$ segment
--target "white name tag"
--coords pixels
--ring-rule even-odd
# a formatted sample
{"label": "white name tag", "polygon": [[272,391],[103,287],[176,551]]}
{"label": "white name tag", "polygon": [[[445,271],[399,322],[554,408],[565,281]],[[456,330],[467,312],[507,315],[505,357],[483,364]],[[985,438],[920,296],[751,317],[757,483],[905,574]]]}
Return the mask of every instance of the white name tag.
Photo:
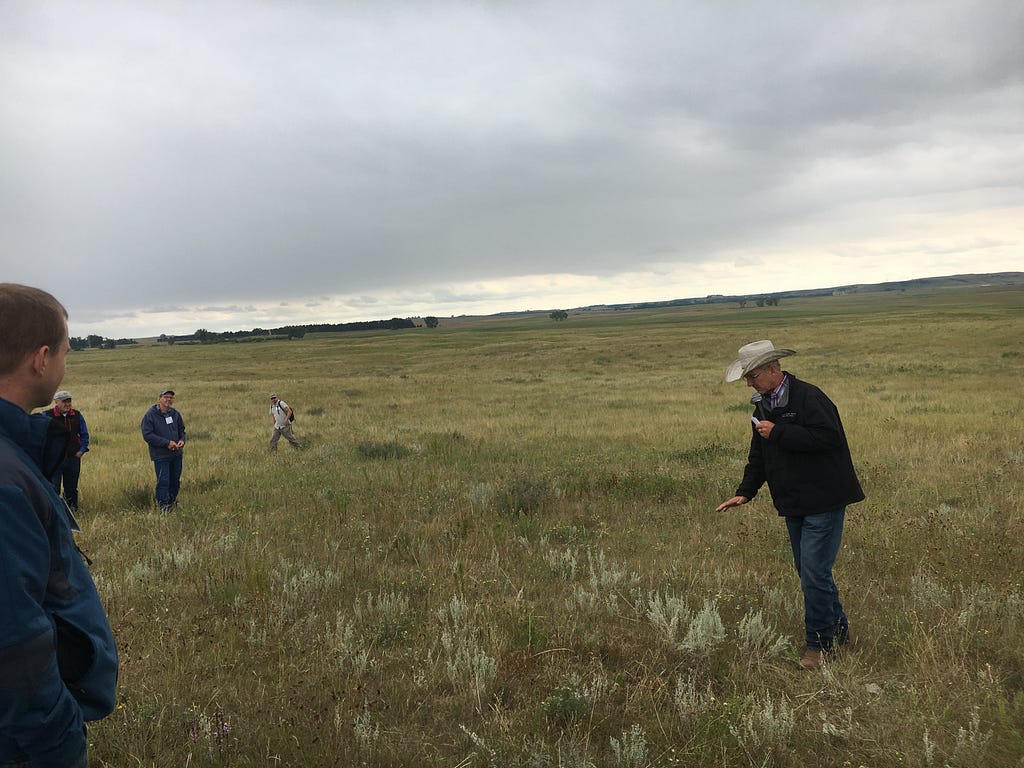
{"label": "white name tag", "polygon": [[173,424],[173,417],[169,416],[165,416],[165,421],[168,425]]}

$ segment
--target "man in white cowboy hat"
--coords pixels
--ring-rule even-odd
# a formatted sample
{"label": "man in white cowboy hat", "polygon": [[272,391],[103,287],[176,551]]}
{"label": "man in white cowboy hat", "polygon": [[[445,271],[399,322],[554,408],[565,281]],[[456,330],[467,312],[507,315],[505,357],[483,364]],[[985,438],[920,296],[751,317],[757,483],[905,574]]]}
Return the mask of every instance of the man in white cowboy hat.
{"label": "man in white cowboy hat", "polygon": [[718,512],[750,502],[767,481],[775,507],[786,522],[795,563],[804,596],[806,649],[798,665],[810,671],[819,667],[823,656],[849,640],[849,626],[831,570],[840,547],[846,506],[864,499],[836,405],[818,388],[781,369],[779,359],[796,354],[793,350],[776,348],[768,339],[744,345],[726,372],[726,381],[744,380],[757,393],[750,398],[755,407],[748,460],[736,495],[716,507]]}

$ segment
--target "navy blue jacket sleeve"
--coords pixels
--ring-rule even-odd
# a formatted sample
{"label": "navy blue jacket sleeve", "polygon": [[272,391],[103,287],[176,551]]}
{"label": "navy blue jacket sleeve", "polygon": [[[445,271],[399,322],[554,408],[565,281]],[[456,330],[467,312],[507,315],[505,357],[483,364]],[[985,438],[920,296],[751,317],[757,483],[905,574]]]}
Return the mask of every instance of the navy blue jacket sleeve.
{"label": "navy blue jacket sleeve", "polygon": [[78,411],[79,423],[79,446],[78,450],[85,454],[89,449],[90,436],[84,416]]}
{"label": "navy blue jacket sleeve", "polygon": [[73,764],[86,748],[82,724],[82,710],[63,682],[59,671],[52,624],[43,606],[46,594],[51,552],[47,535],[32,505],[21,489],[4,484],[0,489],[0,543],[18,542],[16,547],[6,544],[0,562],[0,674],[0,733],[30,757],[32,765],[48,768]]}

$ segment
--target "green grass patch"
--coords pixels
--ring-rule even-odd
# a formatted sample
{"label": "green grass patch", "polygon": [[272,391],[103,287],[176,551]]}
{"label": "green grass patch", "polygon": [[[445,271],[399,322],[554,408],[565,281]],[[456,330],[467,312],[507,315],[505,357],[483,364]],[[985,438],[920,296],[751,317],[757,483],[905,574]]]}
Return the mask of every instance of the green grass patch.
{"label": "green grass patch", "polygon": [[[83,458],[79,537],[112,620],[123,662],[116,714],[90,726],[90,760],[95,766],[153,765],[594,766],[916,766],[1015,765],[1024,751],[1024,587],[1017,564],[1024,561],[1024,424],[1015,401],[1024,355],[1020,290],[965,289],[788,300],[779,307],[700,306],[580,314],[556,325],[542,315],[455,319],[434,330],[308,336],[291,342],[287,400],[299,413],[294,429],[305,450],[270,453],[266,393],[279,387],[278,344],[160,345],[71,353],[65,382],[88,420],[95,447]],[[850,509],[836,573],[854,635],[851,645],[820,674],[799,674],[792,665],[802,640],[802,603],[785,532],[765,489],[752,504],[720,515],[713,510],[739,482],[750,436],[748,387],[721,380],[739,345],[764,337],[800,352],[785,367],[826,390],[839,407],[868,499]],[[137,426],[159,386],[172,385],[189,430],[178,511],[162,515],[153,508],[153,469]]]}

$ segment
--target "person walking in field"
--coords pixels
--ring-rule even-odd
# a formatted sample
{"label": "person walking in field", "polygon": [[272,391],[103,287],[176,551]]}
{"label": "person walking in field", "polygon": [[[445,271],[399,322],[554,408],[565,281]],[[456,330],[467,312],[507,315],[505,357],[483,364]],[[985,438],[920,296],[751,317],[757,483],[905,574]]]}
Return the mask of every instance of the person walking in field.
{"label": "person walking in field", "polygon": [[72,396],[69,391],[63,390],[54,394],[54,405],[44,413],[57,423],[62,424],[67,436],[67,447],[64,460],[51,479],[55,488],[60,493],[63,484],[63,497],[73,511],[77,511],[79,498],[78,493],[78,486],[81,470],[81,458],[89,449],[89,432],[83,415],[72,407]]}
{"label": "person walking in field", "polygon": [[818,669],[823,656],[849,640],[849,625],[833,575],[833,567],[841,543],[846,507],[865,498],[857,477],[838,410],[831,400],[818,388],[781,369],[779,359],[796,354],[793,350],[775,348],[770,340],[761,340],[740,347],[737,359],[726,369],[726,382],[742,379],[754,389],[751,443],[743,476],[735,495],[715,508],[719,512],[750,502],[767,481],[775,508],[785,520],[804,599],[806,649],[798,663],[805,670]]}
{"label": "person walking in field", "polygon": [[299,442],[293,435],[291,424],[294,419],[294,413],[292,409],[287,403],[280,399],[276,393],[270,393],[270,416],[274,423],[270,443],[270,449],[272,453],[277,451],[277,444],[282,436],[296,449],[301,447]]}
{"label": "person walking in field", "polygon": [[110,624],[84,560],[76,548],[73,532],[78,525],[51,483],[54,470],[65,457],[65,434],[43,413],[31,415],[32,409],[47,406],[63,378],[69,346],[66,310],[52,295],[28,286],[0,283],[0,451],[0,766],[86,768],[88,761],[84,721],[100,720],[114,709],[119,660]]}
{"label": "person walking in field", "polygon": [[172,407],[176,393],[170,389],[164,389],[159,394],[156,403],[144,414],[140,426],[143,438],[148,445],[150,457],[153,462],[156,478],[155,500],[162,512],[172,511],[177,502],[183,465],[183,452],[186,440],[185,425],[180,413]]}

